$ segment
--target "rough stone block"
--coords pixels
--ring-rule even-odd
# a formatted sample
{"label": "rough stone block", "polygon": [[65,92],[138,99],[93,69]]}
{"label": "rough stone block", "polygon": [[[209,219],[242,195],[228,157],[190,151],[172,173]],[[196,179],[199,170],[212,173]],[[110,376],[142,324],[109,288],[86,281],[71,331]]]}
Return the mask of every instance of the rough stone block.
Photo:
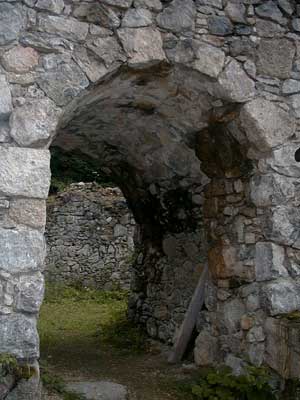
{"label": "rough stone block", "polygon": [[48,142],[50,138],[54,136],[56,132],[56,128],[60,112],[52,101],[46,98],[42,99],[29,101],[22,106],[14,109],[10,119],[11,135],[18,144],[23,147],[33,146],[34,147],[42,147]]}
{"label": "rough stone block", "polygon": [[8,148],[0,148],[0,191],[5,195],[30,197],[43,199],[47,198],[50,182],[50,154],[48,150],[39,150],[13,147]]}
{"label": "rough stone block", "polygon": [[87,43],[87,47],[105,64],[106,68],[111,67],[114,63],[119,62],[123,62],[127,60],[122,49],[120,45],[117,40],[113,37],[109,36],[109,37],[98,38],[92,41]]}
{"label": "rough stone block", "polygon": [[65,5],[64,2],[64,0],[38,0],[36,4],[35,3],[35,7],[42,10],[46,10],[52,12],[56,14],[60,14],[63,10]]}
{"label": "rough stone block", "polygon": [[255,261],[256,281],[265,281],[278,278],[279,277],[288,277],[288,273],[286,268],[284,264],[285,260],[285,253],[284,248],[273,243],[264,242],[260,242],[256,244],[256,256]]}
{"label": "rough stone block", "polygon": [[0,353],[8,353],[13,355],[20,359],[35,359],[39,357],[39,344],[38,335],[36,327],[36,322],[35,318],[30,318],[24,315],[18,314],[11,314],[13,315],[6,316],[0,315],[0,335],[1,339],[0,344]]}
{"label": "rough stone block", "polygon": [[129,28],[125,28],[119,29],[118,34],[126,53],[129,57],[128,64],[133,67],[138,68],[154,65],[165,60],[166,59],[165,54],[162,48],[162,40],[161,35],[159,31],[149,27],[144,28],[139,28],[135,29]]}
{"label": "rough stone block", "polygon": [[9,211],[9,216],[16,224],[21,225],[25,225],[34,228],[39,228],[44,230],[46,222],[46,204],[45,200],[33,199],[13,199],[10,203]]}
{"label": "rough stone block", "polygon": [[22,312],[29,313],[36,313],[38,312],[42,302],[44,294],[44,281],[42,273],[38,273],[34,275],[24,275],[19,278],[18,287],[17,310]]}
{"label": "rough stone block", "polygon": [[263,293],[262,293],[264,305],[266,309],[269,313],[269,315],[274,316],[284,314],[288,314],[292,312],[300,310],[300,287],[296,283],[289,279],[282,278],[270,283],[269,283],[263,287]]}
{"label": "rough stone block", "polygon": [[226,36],[232,34],[233,30],[233,26],[231,22],[227,17],[223,16],[213,16],[208,19],[208,29],[210,33],[210,34],[220,36]]}
{"label": "rough stone block", "polygon": [[269,19],[274,21],[275,22],[280,23],[284,23],[285,21],[282,13],[276,4],[271,0],[264,2],[260,5],[255,8],[255,11],[257,15],[263,18]]}
{"label": "rough stone block", "polygon": [[198,366],[211,366],[217,361],[218,357],[218,339],[212,335],[213,334],[209,331],[205,329],[201,331],[196,340],[194,352],[194,356],[195,362]]}
{"label": "rough stone block", "polygon": [[299,207],[287,206],[282,205],[273,208],[269,211],[272,211],[266,215],[265,220],[265,236],[269,239],[267,240],[273,241],[279,244],[286,245],[290,246],[295,244],[299,238],[300,212]]}
{"label": "rough stone block", "polygon": [[193,68],[204,74],[215,78],[219,75],[223,68],[225,59],[225,53],[221,50],[213,46],[209,45],[205,43],[201,43],[197,42],[194,47],[196,58],[193,64]]}
{"label": "rough stone block", "polygon": [[294,44],[290,41],[286,39],[262,39],[259,46],[257,56],[257,69],[259,74],[284,79],[289,78],[291,74],[293,60],[295,53],[295,48]]}
{"label": "rough stone block", "polygon": [[12,110],[12,99],[10,89],[5,76],[4,75],[0,75],[0,94],[1,92],[0,101],[0,120],[2,119],[6,119],[10,114]]}
{"label": "rough stone block", "polygon": [[178,33],[185,31],[190,31],[193,29],[196,15],[196,8],[194,2],[191,0],[174,0],[171,4],[164,9],[157,17],[157,22],[158,26],[162,28],[173,32]]}
{"label": "rough stone block", "polygon": [[126,13],[122,21],[122,27],[135,28],[148,26],[152,24],[152,14],[149,10],[145,9],[129,9]]}
{"label": "rough stone block", "polygon": [[153,11],[161,11],[162,9],[162,4],[160,0],[135,0],[134,3],[135,8],[140,8],[138,7],[144,8],[148,8]]}
{"label": "rough stone block", "polygon": [[295,161],[295,153],[300,146],[300,142],[296,142],[292,143],[288,143],[283,145],[277,149],[273,150],[272,157],[266,159],[267,166],[277,173],[287,177],[300,178],[300,163]]}
{"label": "rough stone block", "polygon": [[132,6],[133,0],[102,0],[103,2],[104,3],[108,5],[117,7],[121,8],[126,9]]}
{"label": "rough stone block", "polygon": [[78,66],[78,65],[71,61],[67,63],[62,63],[58,61],[57,65],[53,69],[46,71],[40,75],[38,79],[38,83],[41,88],[57,105],[62,106],[67,104],[85,88],[89,86],[89,81],[86,76],[83,72]]}
{"label": "rough stone block", "polygon": [[277,174],[269,174],[267,175],[255,176],[251,178],[250,185],[250,194],[252,202],[258,207],[268,207],[274,205],[286,204],[287,201],[294,201],[296,194],[295,183],[296,183],[295,179],[284,176]]}
{"label": "rough stone block", "polygon": [[82,42],[86,39],[88,32],[89,26],[87,23],[79,21],[71,17],[67,18],[63,16],[56,16],[44,14],[41,14],[38,19],[38,26],[40,31],[42,31],[64,37],[64,38],[80,42]]}
{"label": "rough stone block", "polygon": [[241,329],[241,320],[246,311],[244,303],[240,300],[240,299],[236,298],[226,302],[224,305],[222,315],[224,325],[230,334],[231,333],[236,332]]}
{"label": "rough stone block", "polygon": [[13,72],[19,74],[25,73],[33,70],[38,64],[39,59],[39,55],[35,49],[28,47],[16,46],[11,49],[5,53],[2,57],[2,63],[4,67],[7,71]]}
{"label": "rough stone block", "polygon": [[24,20],[25,22],[25,13],[22,12],[22,9],[19,4],[10,4],[1,2],[0,5],[0,46],[8,44],[17,39],[18,35],[25,25]]}
{"label": "rough stone block", "polygon": [[249,141],[260,151],[268,151],[277,146],[284,143],[286,140],[294,134],[295,126],[295,119],[290,114],[269,101],[261,98],[257,98],[244,105],[241,112],[240,117],[241,123],[246,132]]}
{"label": "rough stone block", "polygon": [[265,361],[272,369],[276,371],[284,378],[299,378],[300,368],[300,357],[299,346],[300,348],[299,335],[300,323],[297,319],[293,321],[282,318],[278,319],[272,318],[267,318],[264,328],[266,335],[266,348]]}
{"label": "rough stone block", "polygon": [[2,270],[11,273],[18,273],[26,271],[34,270],[36,271],[42,269],[46,251],[44,238],[42,233],[36,230],[26,229],[14,230],[16,229],[4,229],[0,228],[0,270]]}
{"label": "rough stone block", "polygon": [[250,79],[241,66],[236,60],[232,59],[227,65],[224,70],[220,75],[218,79],[219,88],[218,93],[222,98],[232,102],[245,102],[250,99],[255,95],[255,86],[254,82]]}

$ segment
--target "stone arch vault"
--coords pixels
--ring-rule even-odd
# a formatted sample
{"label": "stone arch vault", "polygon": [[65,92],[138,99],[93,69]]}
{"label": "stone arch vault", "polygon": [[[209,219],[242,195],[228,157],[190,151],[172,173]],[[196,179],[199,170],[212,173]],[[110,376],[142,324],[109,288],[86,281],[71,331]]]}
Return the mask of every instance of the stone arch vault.
{"label": "stone arch vault", "polygon": [[[293,1],[172,0],[105,0],[101,1],[25,0],[0,2],[0,353],[12,353],[22,362],[35,364],[39,355],[36,321],[43,294],[43,278],[45,206],[50,180],[49,147],[52,142],[66,149],[79,149],[97,160],[122,189],[140,227],[139,253],[136,259],[130,314],[132,318],[145,325],[150,335],[170,342],[182,319],[203,264],[209,261],[210,279],[206,289],[205,309],[199,314],[195,358],[198,365],[225,363],[235,365],[245,359],[256,365],[267,364],[285,378],[299,376],[300,355],[297,336],[298,322],[290,322],[287,316],[300,310],[299,167],[293,155],[299,147],[300,67],[299,9]],[[22,385],[14,389],[21,396],[36,398]]]}

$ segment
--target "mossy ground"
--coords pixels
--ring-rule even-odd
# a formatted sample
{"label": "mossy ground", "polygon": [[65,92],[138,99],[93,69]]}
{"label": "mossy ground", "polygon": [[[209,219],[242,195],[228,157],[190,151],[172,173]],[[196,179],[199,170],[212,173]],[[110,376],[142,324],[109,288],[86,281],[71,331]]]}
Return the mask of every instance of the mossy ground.
{"label": "mossy ground", "polygon": [[110,292],[104,292],[51,286],[47,288],[45,301],[41,310],[39,323],[42,363],[44,367],[44,378],[50,387],[56,388],[63,396],[64,400],[74,400],[72,396],[64,392],[62,381],[81,380],[110,380],[127,386],[131,392],[136,394],[135,400],[175,400],[183,398],[174,381],[174,377],[178,372],[178,368],[168,366],[165,355],[161,355],[159,349],[148,342],[141,330],[131,325],[126,319],[127,301],[127,293],[118,291]]}

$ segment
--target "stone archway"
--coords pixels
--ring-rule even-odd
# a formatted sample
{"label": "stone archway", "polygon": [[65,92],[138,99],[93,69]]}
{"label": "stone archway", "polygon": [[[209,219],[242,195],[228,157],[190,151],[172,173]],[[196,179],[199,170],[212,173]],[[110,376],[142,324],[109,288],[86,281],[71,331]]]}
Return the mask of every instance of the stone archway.
{"label": "stone archway", "polygon": [[[166,340],[171,339],[185,311],[197,272],[208,255],[212,278],[206,292],[205,310],[200,314],[196,356],[198,364],[225,362],[231,365],[247,357],[254,364],[267,363],[284,377],[297,375],[299,357],[294,341],[293,330],[284,316],[300,309],[299,268],[299,214],[297,206],[299,168],[293,156],[299,145],[296,123],[298,115],[298,89],[292,78],[298,79],[299,55],[295,53],[298,44],[296,9],[293,3],[240,5],[230,1],[226,4],[177,0],[163,4],[159,1],[137,0],[78,3],[61,1],[49,2],[39,1],[0,2],[0,44],[1,48],[0,157],[1,224],[0,233],[0,265],[3,294],[1,302],[0,352],[13,353],[21,361],[33,363],[38,357],[38,341],[35,324],[43,293],[42,267],[45,251],[43,236],[45,221],[45,205],[50,179],[48,147],[56,134],[61,146],[79,147],[92,157],[98,158],[119,183],[142,229],[141,255],[136,264],[135,295],[131,302],[132,317],[146,325],[150,335]],[[203,351],[202,343],[211,343],[209,353]],[[274,355],[274,346],[282,350]],[[273,36],[264,29],[266,23]]]}

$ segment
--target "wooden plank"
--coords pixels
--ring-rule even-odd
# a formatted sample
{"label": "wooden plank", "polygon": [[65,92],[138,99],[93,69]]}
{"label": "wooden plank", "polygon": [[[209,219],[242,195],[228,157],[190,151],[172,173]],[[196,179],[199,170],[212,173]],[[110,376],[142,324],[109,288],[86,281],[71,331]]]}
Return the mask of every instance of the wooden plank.
{"label": "wooden plank", "polygon": [[192,298],[187,311],[183,322],[181,326],[175,343],[172,352],[169,357],[168,360],[169,363],[175,363],[180,362],[185,352],[191,337],[194,328],[196,324],[198,314],[203,306],[204,300],[205,285],[207,280],[208,274],[208,264],[206,263],[200,277],[199,281]]}

